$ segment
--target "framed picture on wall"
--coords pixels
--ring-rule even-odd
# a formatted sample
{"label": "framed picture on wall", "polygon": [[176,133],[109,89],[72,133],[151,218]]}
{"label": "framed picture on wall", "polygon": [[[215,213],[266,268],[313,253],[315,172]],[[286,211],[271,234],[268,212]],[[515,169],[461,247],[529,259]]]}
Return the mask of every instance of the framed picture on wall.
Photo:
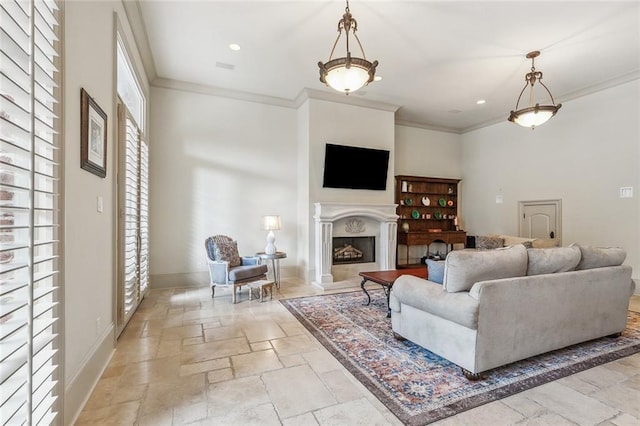
{"label": "framed picture on wall", "polygon": [[102,178],[106,177],[107,147],[107,116],[104,112],[82,87],[81,92],[81,168],[90,172]]}

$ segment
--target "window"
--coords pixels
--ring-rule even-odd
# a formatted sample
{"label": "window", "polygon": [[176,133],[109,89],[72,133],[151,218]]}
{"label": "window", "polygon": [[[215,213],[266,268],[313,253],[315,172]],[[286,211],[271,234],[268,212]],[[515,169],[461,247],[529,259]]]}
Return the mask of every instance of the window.
{"label": "window", "polygon": [[149,272],[148,253],[148,148],[142,128],[145,100],[136,79],[121,39],[118,35],[118,113],[119,179],[118,184],[119,204],[119,256],[117,300],[117,321],[118,335],[122,332],[141,301],[148,286]]}
{"label": "window", "polygon": [[59,72],[58,7],[55,0],[1,0],[0,8],[0,171],[0,423],[5,424],[50,424],[56,422],[56,400],[60,392],[58,379],[59,319],[60,315],[58,286],[59,246],[58,176],[60,172],[57,161],[59,157],[58,117],[60,95],[57,83],[61,80]]}

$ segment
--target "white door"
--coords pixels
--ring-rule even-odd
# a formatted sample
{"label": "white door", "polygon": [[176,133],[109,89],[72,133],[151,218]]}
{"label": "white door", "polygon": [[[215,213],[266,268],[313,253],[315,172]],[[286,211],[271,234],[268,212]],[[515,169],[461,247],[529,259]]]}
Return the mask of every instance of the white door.
{"label": "white door", "polygon": [[520,202],[520,208],[519,210],[520,218],[519,237],[533,238],[561,239],[561,200],[546,200],[544,201],[536,201]]}

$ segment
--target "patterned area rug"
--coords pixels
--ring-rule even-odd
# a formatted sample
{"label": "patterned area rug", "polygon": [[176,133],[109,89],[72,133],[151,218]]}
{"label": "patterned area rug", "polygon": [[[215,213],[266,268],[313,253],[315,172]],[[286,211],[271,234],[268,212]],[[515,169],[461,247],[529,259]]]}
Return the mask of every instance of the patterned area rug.
{"label": "patterned area rug", "polygon": [[373,290],[371,306],[364,306],[366,299],[362,291],[291,299],[280,301],[342,364],[403,422],[408,425],[423,425],[560,378],[640,351],[640,313],[630,312],[627,329],[619,339],[602,338],[538,356],[489,371],[485,380],[470,383],[462,374],[458,366],[408,341],[397,341],[392,335],[391,320],[386,317],[386,299],[382,290]]}

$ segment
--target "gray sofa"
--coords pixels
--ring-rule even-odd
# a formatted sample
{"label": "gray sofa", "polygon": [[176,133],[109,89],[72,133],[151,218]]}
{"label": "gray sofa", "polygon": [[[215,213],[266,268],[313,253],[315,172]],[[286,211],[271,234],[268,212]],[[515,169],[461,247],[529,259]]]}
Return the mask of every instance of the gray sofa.
{"label": "gray sofa", "polygon": [[618,334],[625,330],[629,300],[636,287],[631,278],[631,267],[622,264],[627,254],[622,249],[572,246],[540,249],[528,249],[519,244],[510,247],[493,250],[461,250],[451,252],[446,259],[443,285],[409,275],[402,276],[395,282],[390,295],[392,326],[396,338],[405,338],[460,366],[469,379],[481,378],[481,372],[539,354],[596,338]]}

